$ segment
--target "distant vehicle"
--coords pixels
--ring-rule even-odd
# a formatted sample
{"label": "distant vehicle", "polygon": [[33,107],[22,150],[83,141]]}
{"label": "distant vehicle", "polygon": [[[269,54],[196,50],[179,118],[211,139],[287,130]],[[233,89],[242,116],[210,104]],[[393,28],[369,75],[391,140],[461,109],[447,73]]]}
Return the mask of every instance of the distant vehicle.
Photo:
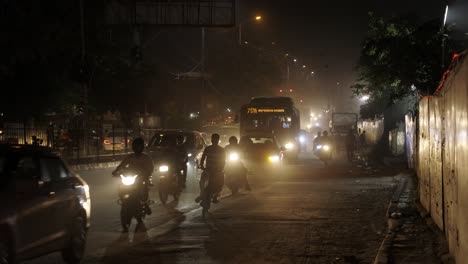
{"label": "distant vehicle", "polygon": [[71,171],[63,161],[48,148],[36,146],[16,145],[0,145],[0,199],[0,263],[15,263],[19,261],[30,259],[53,252],[60,251],[66,263],[79,263],[84,255],[87,232],[90,225],[90,199],[89,188],[85,181]]}
{"label": "distant vehicle", "polygon": [[283,162],[285,148],[279,145],[279,144],[274,134],[268,133],[255,133],[248,135],[241,136],[240,145],[242,152],[241,156],[245,165],[249,171],[255,174],[261,173],[272,174],[276,175]]}
{"label": "distant vehicle", "polygon": [[277,139],[279,144],[286,149],[285,156],[292,159],[297,159],[299,151],[300,115],[291,98],[287,97],[257,97],[252,99],[250,103],[242,106],[240,113],[240,133],[241,137],[254,133],[273,133]]}
{"label": "distant vehicle", "polygon": [[129,150],[131,149],[131,142],[133,138],[132,138],[131,134],[124,131],[117,131],[113,132],[108,132],[103,139],[103,149],[106,151],[121,151],[126,149]]}
{"label": "distant vehicle", "polygon": [[344,135],[348,134],[351,130],[356,131],[357,127],[358,115],[355,113],[332,113],[331,133],[337,135]]}
{"label": "distant vehicle", "polygon": [[187,157],[187,166],[184,172],[184,174],[190,173],[189,170],[192,172],[194,177],[196,176],[197,172],[198,161],[200,160],[204,149],[207,145],[200,132],[192,131],[188,131],[173,129],[167,129],[163,130],[156,130],[154,135],[150,141],[147,150],[152,157],[155,164],[159,162],[164,159],[163,155],[166,148],[167,148],[166,137],[172,137],[174,136],[178,138],[177,146],[186,153]]}

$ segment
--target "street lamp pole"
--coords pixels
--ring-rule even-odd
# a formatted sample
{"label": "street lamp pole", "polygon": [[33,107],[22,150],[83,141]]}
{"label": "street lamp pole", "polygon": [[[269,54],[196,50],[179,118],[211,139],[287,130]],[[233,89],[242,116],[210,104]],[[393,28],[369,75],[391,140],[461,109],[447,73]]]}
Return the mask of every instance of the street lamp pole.
{"label": "street lamp pole", "polygon": [[445,28],[448,15],[448,5],[446,5],[444,17],[443,24],[441,30],[441,38],[442,36],[441,45],[442,51],[441,58],[442,56],[441,67],[444,68],[445,68]]}

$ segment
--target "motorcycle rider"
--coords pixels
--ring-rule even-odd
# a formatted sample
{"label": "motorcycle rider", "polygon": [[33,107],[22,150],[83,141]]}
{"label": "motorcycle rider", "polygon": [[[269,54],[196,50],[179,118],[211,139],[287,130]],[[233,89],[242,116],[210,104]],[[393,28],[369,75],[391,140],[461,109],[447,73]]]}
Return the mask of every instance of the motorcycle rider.
{"label": "motorcycle rider", "polygon": [[[113,176],[118,176],[121,171],[126,168],[135,170],[141,172],[141,176],[147,184],[145,186],[143,195],[142,199],[147,202],[149,198],[149,193],[148,186],[150,183],[150,178],[153,172],[154,168],[152,158],[144,153],[143,152],[145,146],[143,138],[135,138],[132,143],[132,149],[134,153],[127,156],[117,167],[112,173]],[[146,203],[146,211],[149,216],[151,212],[150,207]]]}
{"label": "motorcycle rider", "polygon": [[321,131],[318,131],[316,136],[313,141],[313,150],[315,151],[317,146],[320,144],[321,136],[322,138],[321,133]]}
{"label": "motorcycle rider", "polygon": [[[236,153],[240,154],[241,152],[241,148],[236,137],[235,136],[231,136],[229,139],[229,144],[224,148],[226,153],[236,152]],[[247,174],[247,170],[244,165],[244,164],[241,163],[242,166],[244,171],[243,174],[243,180],[245,184],[245,190],[250,191],[252,190],[248,181]]]}
{"label": "motorcycle rider", "polygon": [[220,137],[219,134],[214,133],[216,134],[212,134],[211,139],[212,145],[206,147],[202,155],[199,166],[204,170],[201,176],[199,184],[200,188],[200,194],[195,200],[196,202],[200,202],[204,194],[206,180],[214,188],[213,193],[214,194],[212,198],[214,203],[217,203],[218,201],[219,192],[221,191],[224,184],[224,170],[226,158],[225,150],[218,145]]}
{"label": "motorcycle rider", "polygon": [[[178,181],[179,185],[185,188],[186,179],[185,174],[186,168],[186,164],[187,160],[186,159],[187,155],[186,154],[177,144],[177,137],[173,136],[166,136],[165,138],[165,142],[166,148],[165,157],[171,159],[169,160],[173,161],[179,176]],[[184,173],[179,173],[180,171],[184,171]]]}

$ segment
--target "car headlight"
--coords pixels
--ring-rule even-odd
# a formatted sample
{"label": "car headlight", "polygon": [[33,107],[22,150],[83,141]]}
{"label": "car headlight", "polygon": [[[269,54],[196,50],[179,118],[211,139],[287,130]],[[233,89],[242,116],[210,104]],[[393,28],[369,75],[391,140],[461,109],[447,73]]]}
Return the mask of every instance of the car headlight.
{"label": "car headlight", "polygon": [[299,139],[300,143],[305,143],[306,141],[306,137],[304,136],[300,136]]}
{"label": "car headlight", "polygon": [[188,153],[187,156],[187,157],[191,157],[192,155],[192,153]]}
{"label": "car headlight", "polygon": [[289,143],[285,144],[286,151],[287,150],[292,150],[294,148],[294,144],[292,143]]}
{"label": "car headlight", "polygon": [[317,149],[322,149],[322,145],[317,145]]}
{"label": "car headlight", "polygon": [[128,175],[129,176],[119,175],[121,176],[121,180],[123,185],[129,186],[134,184],[136,179],[139,176],[137,175],[132,175],[134,176]]}
{"label": "car headlight", "polygon": [[274,156],[269,156],[269,161],[273,163],[279,162],[280,159],[278,155],[272,155]]}
{"label": "car headlight", "polygon": [[234,152],[232,153],[230,153],[229,156],[229,161],[238,161],[239,159],[239,154]]}
{"label": "car headlight", "polygon": [[327,151],[331,148],[327,145],[324,145],[323,148],[326,152]]}
{"label": "car headlight", "polygon": [[167,165],[163,165],[159,167],[159,172],[168,172],[169,168]]}

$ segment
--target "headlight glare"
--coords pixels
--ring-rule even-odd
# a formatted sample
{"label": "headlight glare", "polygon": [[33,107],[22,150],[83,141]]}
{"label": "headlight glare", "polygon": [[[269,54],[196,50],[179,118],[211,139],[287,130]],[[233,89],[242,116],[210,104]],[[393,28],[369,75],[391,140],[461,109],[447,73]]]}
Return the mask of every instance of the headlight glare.
{"label": "headlight glare", "polygon": [[239,156],[238,153],[232,152],[234,153],[230,153],[229,156],[229,161],[235,161],[239,160]]}
{"label": "headlight glare", "polygon": [[278,155],[272,155],[274,156],[269,156],[269,161],[273,163],[279,162],[280,159]]}
{"label": "headlight glare", "polygon": [[285,144],[285,148],[288,150],[292,150],[294,148],[294,144],[289,142],[290,143]]}
{"label": "headlight glare", "polygon": [[159,172],[168,172],[169,168],[167,165],[163,165],[159,167]]}
{"label": "headlight glare", "polygon": [[139,176],[137,175],[127,175],[129,176],[119,175],[121,176],[121,180],[123,185],[129,186],[134,184],[136,179]]}

